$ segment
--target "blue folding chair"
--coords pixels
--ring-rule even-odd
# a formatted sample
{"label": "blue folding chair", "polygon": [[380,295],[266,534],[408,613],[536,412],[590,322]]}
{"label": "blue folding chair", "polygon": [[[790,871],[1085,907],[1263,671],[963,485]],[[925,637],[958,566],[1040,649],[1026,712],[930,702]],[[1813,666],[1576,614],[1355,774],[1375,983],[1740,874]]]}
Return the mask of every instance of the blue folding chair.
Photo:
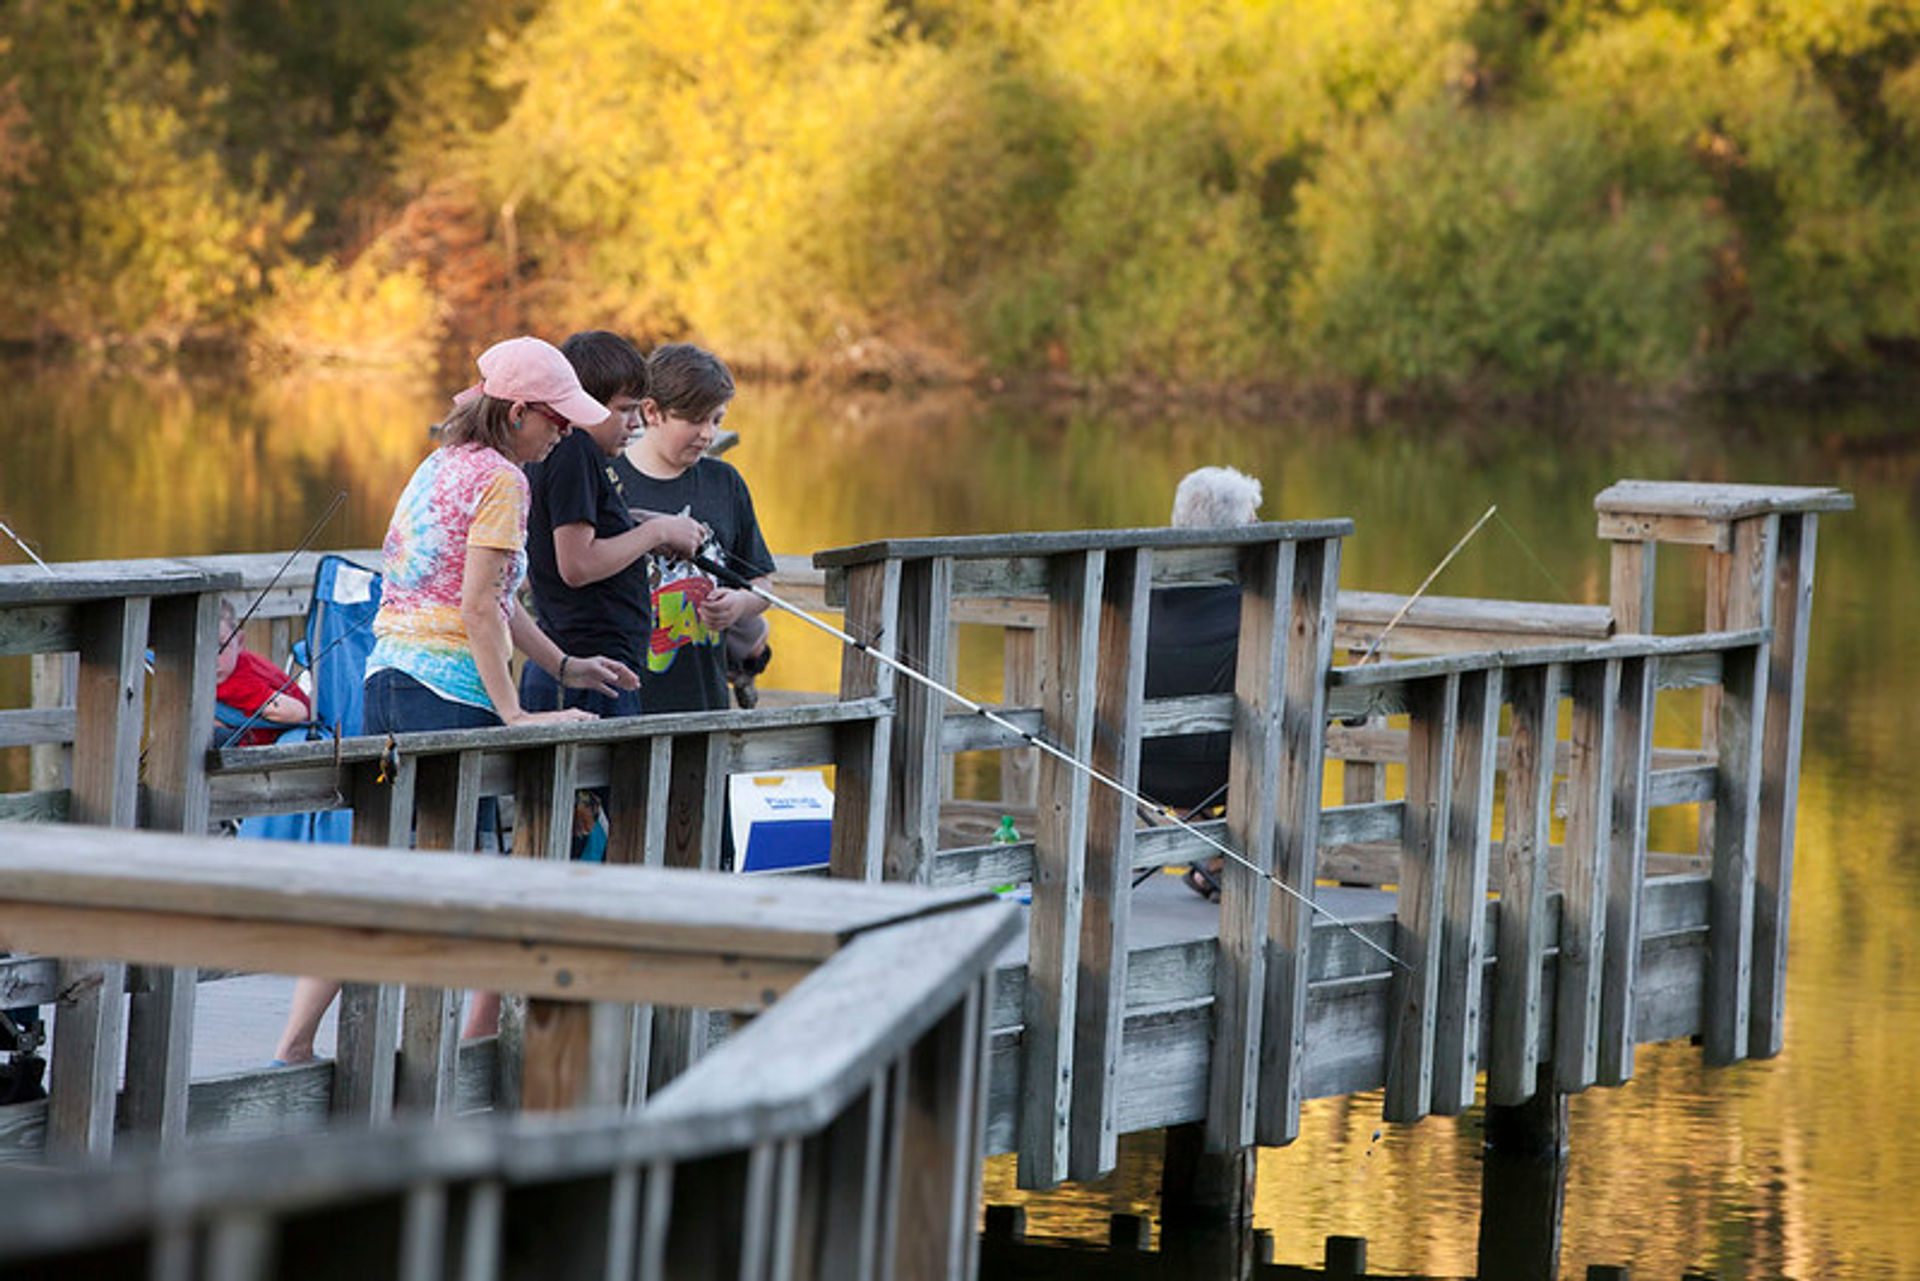
{"label": "blue folding chair", "polygon": [[[281,733],[278,742],[354,736],[363,733],[363,681],[367,661],[375,640],[371,626],[379,607],[382,581],[378,573],[330,553],[319,559],[304,637],[293,645],[293,661],[310,672],[312,718]],[[346,843],[351,839],[351,810],[342,810],[245,818],[238,833],[241,838]],[[217,719],[229,735],[246,719],[233,708],[218,707]]]}

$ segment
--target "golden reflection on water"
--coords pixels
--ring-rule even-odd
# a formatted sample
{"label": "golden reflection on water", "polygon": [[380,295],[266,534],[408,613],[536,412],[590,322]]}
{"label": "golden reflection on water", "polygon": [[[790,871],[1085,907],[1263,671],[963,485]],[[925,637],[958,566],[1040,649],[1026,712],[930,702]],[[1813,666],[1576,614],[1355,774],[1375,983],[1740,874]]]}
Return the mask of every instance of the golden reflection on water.
{"label": "golden reflection on water", "polygon": [[[1501,511],[1434,588],[1441,593],[1599,602],[1606,595],[1606,551],[1595,538],[1591,495],[1621,476],[1840,485],[1857,494],[1859,510],[1822,521],[1800,801],[1786,1052],[1777,1060],[1710,1072],[1687,1044],[1642,1048],[1633,1085],[1576,1097],[1562,1259],[1571,1277],[1591,1263],[1624,1263],[1646,1277],[1709,1269],[1720,1278],[1920,1275],[1920,1214],[1907,1190],[1920,1180],[1920,722],[1916,646],[1920,469],[1901,444],[1899,407],[1726,413],[1713,418],[1356,426],[1295,416],[1251,426],[1200,410],[1047,412],[958,394],[828,396],[795,388],[746,385],[729,418],[770,545],[783,554],[890,536],[1159,524],[1179,474],[1202,463],[1230,463],[1263,478],[1269,518],[1354,517],[1341,577],[1346,586],[1409,591],[1491,502]],[[315,542],[329,548],[374,546],[447,389],[356,378],[245,381],[131,377],[17,365],[9,437],[0,452],[0,515],[51,560],[290,549],[339,490],[349,502]],[[1394,1128],[1380,1123],[1378,1096],[1311,1102],[1297,1144],[1260,1154],[1258,1215],[1285,1262],[1316,1263],[1328,1233],[1367,1236],[1374,1270],[1464,1276],[1473,1269],[1479,1198],[1478,1116]],[[1015,1191],[1009,1158],[988,1163],[988,1198],[1029,1203],[1029,1232],[1103,1240],[1108,1212],[1152,1213],[1157,1202],[1158,1137],[1134,1136],[1110,1179],[1036,1199]],[[777,618],[770,686],[824,690],[838,683],[837,647],[794,621]],[[1698,569],[1678,556],[1662,562],[1661,619],[1698,618]],[[991,643],[963,641],[960,685],[983,699],[999,695],[1000,669]],[[1698,714],[1681,701],[1660,713],[1661,742],[1687,742]],[[26,702],[24,661],[0,659],[0,706]],[[1682,847],[1691,840],[1685,816],[1656,829],[1656,844]],[[9,760],[5,785],[24,786]]]}

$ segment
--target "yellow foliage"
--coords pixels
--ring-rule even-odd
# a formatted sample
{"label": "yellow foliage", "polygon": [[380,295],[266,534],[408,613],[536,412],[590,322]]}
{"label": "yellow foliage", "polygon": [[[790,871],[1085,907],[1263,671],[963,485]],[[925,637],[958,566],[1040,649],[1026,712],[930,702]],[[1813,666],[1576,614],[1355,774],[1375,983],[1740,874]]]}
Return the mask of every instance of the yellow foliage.
{"label": "yellow foliage", "polygon": [[255,352],[273,360],[414,367],[429,365],[445,334],[440,304],[426,284],[424,273],[417,265],[381,272],[364,259],[344,269],[327,260],[312,264],[289,263],[273,272],[270,295],[253,313],[250,340]]}

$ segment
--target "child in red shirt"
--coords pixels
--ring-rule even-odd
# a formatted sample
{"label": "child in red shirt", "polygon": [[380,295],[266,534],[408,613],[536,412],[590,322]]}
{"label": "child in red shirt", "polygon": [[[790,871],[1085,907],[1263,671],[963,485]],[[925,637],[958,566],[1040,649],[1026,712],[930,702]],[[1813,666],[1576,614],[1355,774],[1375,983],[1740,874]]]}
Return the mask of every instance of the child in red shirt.
{"label": "child in red shirt", "polygon": [[245,649],[237,628],[237,618],[230,602],[221,601],[216,696],[217,701],[257,720],[228,745],[249,746],[275,742],[283,727],[310,719],[310,705],[307,695],[278,667]]}

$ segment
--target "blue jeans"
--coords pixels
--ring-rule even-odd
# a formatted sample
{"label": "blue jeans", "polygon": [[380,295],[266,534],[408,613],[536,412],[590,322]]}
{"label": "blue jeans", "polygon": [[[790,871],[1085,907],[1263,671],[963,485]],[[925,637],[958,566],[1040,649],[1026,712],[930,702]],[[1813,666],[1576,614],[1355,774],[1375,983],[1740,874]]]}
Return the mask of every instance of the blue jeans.
{"label": "blue jeans", "polygon": [[490,709],[446,699],[414,678],[394,669],[379,669],[367,675],[364,685],[364,732],[369,734],[491,727],[502,725],[501,719]]}
{"label": "blue jeans", "polygon": [[635,716],[642,714],[640,690],[618,690],[612,697],[593,690],[562,689],[552,675],[534,663],[528,661],[524,666],[519,685],[519,695],[522,707],[529,711],[551,711],[562,707],[583,709],[603,718]]}
{"label": "blue jeans", "polygon": [[[364,703],[363,728],[367,735],[432,730],[498,727],[503,721],[490,709],[445,699],[416,679],[394,669],[379,669],[367,675],[363,688]],[[482,836],[491,835],[496,849],[501,846],[497,802],[493,796],[483,796],[479,801],[477,829]]]}

